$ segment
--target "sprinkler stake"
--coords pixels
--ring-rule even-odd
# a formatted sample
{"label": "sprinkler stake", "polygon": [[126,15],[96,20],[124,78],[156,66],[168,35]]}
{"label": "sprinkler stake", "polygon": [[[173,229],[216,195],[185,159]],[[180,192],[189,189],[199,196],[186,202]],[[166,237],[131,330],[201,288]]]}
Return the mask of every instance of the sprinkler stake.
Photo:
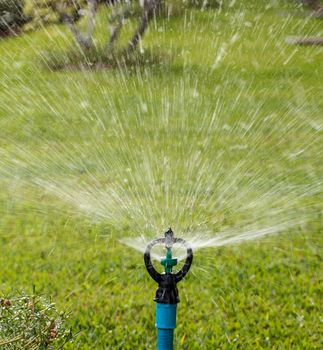
{"label": "sprinkler stake", "polygon": [[[180,300],[178,294],[177,283],[181,281],[188,272],[191,266],[193,258],[193,254],[192,249],[186,241],[180,238],[175,238],[172,230],[170,227],[165,233],[165,238],[157,239],[149,243],[144,254],[144,260],[147,270],[150,275],[158,284],[158,288],[154,300],[156,303],[156,327],[158,331],[157,350],[173,350],[173,333],[176,326],[176,316],[177,304]],[[159,262],[165,267],[165,271],[162,275],[156,271],[151,261],[150,251],[156,244],[164,244],[166,249],[166,256]],[[187,256],[184,264],[181,270],[176,273],[172,273],[173,267],[177,265],[177,258],[172,256],[172,247],[176,242],[185,246],[187,251]]]}

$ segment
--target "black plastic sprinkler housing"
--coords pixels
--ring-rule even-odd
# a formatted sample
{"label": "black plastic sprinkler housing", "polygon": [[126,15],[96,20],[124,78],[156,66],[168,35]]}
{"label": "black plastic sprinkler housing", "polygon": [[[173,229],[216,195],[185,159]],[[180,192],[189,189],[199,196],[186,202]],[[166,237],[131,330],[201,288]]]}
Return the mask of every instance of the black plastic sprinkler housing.
{"label": "black plastic sprinkler housing", "polygon": [[[173,333],[176,326],[176,314],[177,304],[180,300],[178,294],[177,283],[183,279],[190,269],[193,259],[193,252],[191,247],[188,242],[181,238],[175,238],[172,230],[170,227],[165,233],[165,238],[156,239],[149,243],[144,254],[144,260],[147,270],[150,275],[158,284],[158,288],[154,300],[156,303],[156,327],[158,331],[157,350],[173,350]],[[155,270],[151,260],[151,249],[158,244],[164,245],[166,252],[166,256],[159,261],[164,266],[165,272],[161,274]],[[177,265],[177,258],[172,256],[172,249],[174,244],[182,244],[186,249],[186,259],[184,264],[180,271],[173,273],[172,270],[175,265]]]}

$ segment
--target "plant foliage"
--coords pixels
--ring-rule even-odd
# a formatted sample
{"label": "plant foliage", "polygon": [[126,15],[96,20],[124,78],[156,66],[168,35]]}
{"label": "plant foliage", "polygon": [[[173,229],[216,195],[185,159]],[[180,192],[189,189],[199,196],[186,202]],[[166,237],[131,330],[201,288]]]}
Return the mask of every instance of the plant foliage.
{"label": "plant foliage", "polygon": [[60,13],[65,12],[68,14],[76,21],[80,18],[80,9],[85,5],[86,1],[84,0],[29,0],[26,2],[25,11],[26,15],[32,19],[26,28],[27,29],[32,29],[49,24],[58,23],[64,21]]}
{"label": "plant foliage", "polygon": [[26,22],[26,18],[23,11],[24,5],[23,0],[0,0],[0,35],[4,35],[8,34],[13,33],[18,30],[20,26]]}
{"label": "plant foliage", "polygon": [[54,303],[42,296],[36,295],[28,295],[23,293],[15,297],[7,297],[0,299],[0,348],[3,350],[25,350],[48,349],[62,349],[65,344],[73,338],[72,330],[66,325],[68,314],[58,312]]}

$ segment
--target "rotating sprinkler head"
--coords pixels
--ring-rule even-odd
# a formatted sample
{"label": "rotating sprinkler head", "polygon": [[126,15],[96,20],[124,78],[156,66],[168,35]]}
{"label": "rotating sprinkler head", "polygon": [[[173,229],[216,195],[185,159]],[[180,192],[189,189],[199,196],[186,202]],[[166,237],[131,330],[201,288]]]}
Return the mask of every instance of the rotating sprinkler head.
{"label": "rotating sprinkler head", "polygon": [[172,255],[172,249],[174,241],[174,234],[171,228],[169,228],[165,233],[165,241],[166,257],[162,259],[161,259],[160,263],[165,267],[165,273],[172,273],[172,269],[176,264],[177,266],[177,258],[173,258]]}
{"label": "rotating sprinkler head", "polygon": [[[165,233],[165,238],[154,239],[146,248],[144,255],[144,260],[147,270],[150,275],[158,284],[158,288],[154,300],[156,303],[156,327],[158,331],[157,350],[173,350],[173,333],[176,326],[176,314],[177,304],[180,300],[178,294],[177,283],[181,281],[188,272],[191,266],[193,258],[193,252],[188,242],[180,238],[175,238],[172,230],[170,227]],[[166,256],[159,261],[164,266],[165,272],[161,274],[156,271],[151,261],[151,249],[158,244],[164,245],[166,252]],[[180,271],[173,273],[173,267],[177,265],[177,258],[172,256],[172,249],[174,244],[182,244],[186,249],[186,259],[184,264]]]}

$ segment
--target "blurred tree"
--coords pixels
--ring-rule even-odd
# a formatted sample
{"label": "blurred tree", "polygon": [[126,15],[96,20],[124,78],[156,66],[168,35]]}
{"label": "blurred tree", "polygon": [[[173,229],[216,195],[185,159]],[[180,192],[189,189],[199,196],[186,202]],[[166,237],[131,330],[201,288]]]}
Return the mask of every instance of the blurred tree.
{"label": "blurred tree", "polygon": [[[97,11],[97,0],[87,0],[85,5],[83,0],[65,0],[63,1],[55,1],[54,9],[58,14],[61,21],[67,25],[73,34],[76,41],[82,49],[89,49],[93,47],[93,33],[95,26],[95,19]],[[88,21],[87,28],[86,32],[82,32],[76,25],[77,20],[79,19],[81,14],[87,15]],[[87,10],[83,8],[87,3]],[[70,9],[72,6],[72,12]]]}
{"label": "blurred tree", "polygon": [[[41,24],[52,22],[60,22],[65,23],[72,33],[77,44],[84,50],[89,50],[94,47],[93,35],[95,27],[97,13],[100,9],[99,3],[107,6],[111,8],[107,36],[107,41],[105,47],[107,51],[112,50],[119,38],[126,19],[133,17],[139,17],[137,26],[129,40],[125,51],[131,51],[135,49],[146,30],[157,9],[160,5],[162,0],[139,0],[139,2],[127,0],[30,0],[26,8],[27,14],[34,18],[34,24]],[[80,18],[86,18],[87,22],[86,28],[83,32],[77,23]]]}
{"label": "blurred tree", "polygon": [[161,0],[141,0],[140,3],[142,9],[141,18],[140,18],[138,26],[134,33],[134,34],[129,42],[127,49],[127,51],[131,51],[135,49],[140,39],[144,34],[148,26],[149,22],[150,21],[161,4]]}

